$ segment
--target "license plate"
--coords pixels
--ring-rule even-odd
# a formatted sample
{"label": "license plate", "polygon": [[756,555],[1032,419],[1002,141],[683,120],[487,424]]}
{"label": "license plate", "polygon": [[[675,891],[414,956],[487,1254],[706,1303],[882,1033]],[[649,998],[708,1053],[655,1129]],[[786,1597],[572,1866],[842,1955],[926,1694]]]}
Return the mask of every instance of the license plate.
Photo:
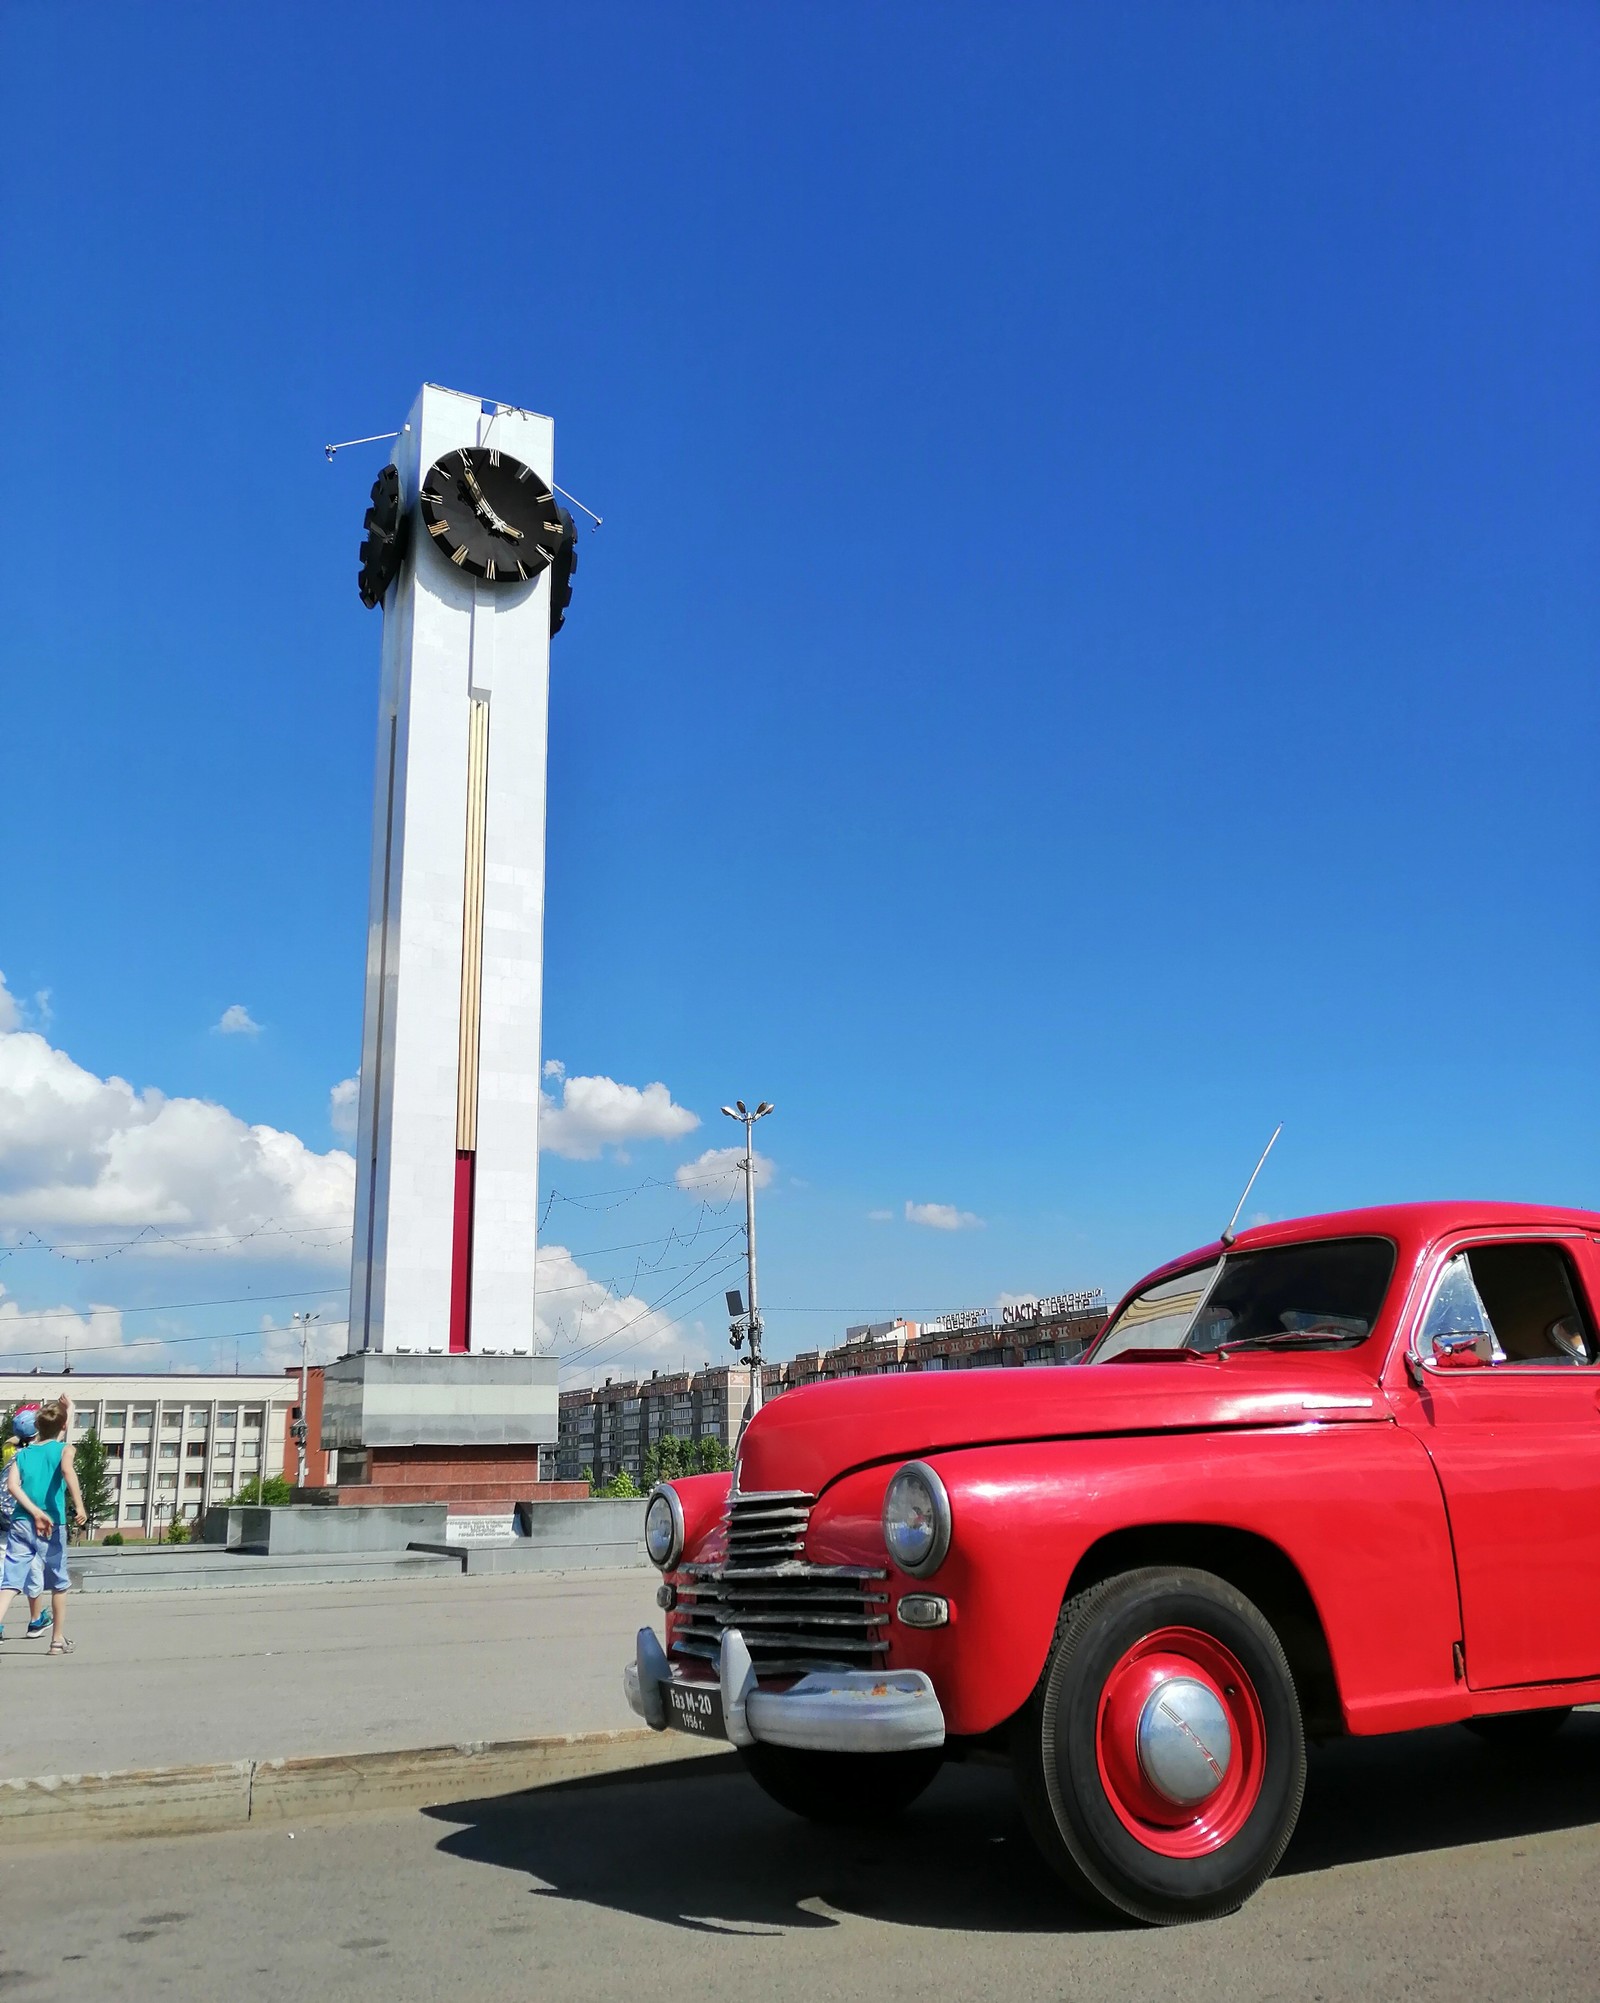
{"label": "license plate", "polygon": [[668,1724],[674,1728],[699,1735],[726,1738],[720,1689],[711,1684],[688,1684],[673,1682],[664,1685]]}

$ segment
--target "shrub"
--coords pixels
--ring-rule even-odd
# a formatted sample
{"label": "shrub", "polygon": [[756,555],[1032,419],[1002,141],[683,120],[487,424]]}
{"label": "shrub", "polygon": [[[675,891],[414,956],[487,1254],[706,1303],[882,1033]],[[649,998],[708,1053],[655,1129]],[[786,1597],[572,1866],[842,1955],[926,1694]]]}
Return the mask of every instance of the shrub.
{"label": "shrub", "polygon": [[183,1516],[175,1516],[165,1532],[165,1541],[175,1545],[187,1544],[191,1537],[191,1526]]}
{"label": "shrub", "polygon": [[288,1506],[292,1498],[292,1484],[283,1475],[271,1475],[259,1480],[251,1479],[231,1498],[226,1506],[235,1507],[275,1507]]}
{"label": "shrub", "polygon": [[119,1530],[114,1530],[105,1537],[104,1544],[110,1546],[122,1546],[126,1542],[123,1533]]}

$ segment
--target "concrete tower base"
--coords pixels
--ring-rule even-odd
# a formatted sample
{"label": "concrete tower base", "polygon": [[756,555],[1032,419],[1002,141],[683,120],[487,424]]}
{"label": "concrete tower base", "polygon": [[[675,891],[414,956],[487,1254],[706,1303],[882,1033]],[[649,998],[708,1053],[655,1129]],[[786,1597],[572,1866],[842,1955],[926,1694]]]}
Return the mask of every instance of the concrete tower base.
{"label": "concrete tower base", "polygon": [[556,1359],[548,1357],[461,1354],[403,1355],[367,1351],[326,1366],[323,1378],[322,1444],[336,1456],[336,1480],[331,1499],[342,1505],[444,1503],[454,1516],[507,1516],[518,1501],[569,1499],[587,1494],[586,1485],[540,1479],[553,1469],[558,1429]]}

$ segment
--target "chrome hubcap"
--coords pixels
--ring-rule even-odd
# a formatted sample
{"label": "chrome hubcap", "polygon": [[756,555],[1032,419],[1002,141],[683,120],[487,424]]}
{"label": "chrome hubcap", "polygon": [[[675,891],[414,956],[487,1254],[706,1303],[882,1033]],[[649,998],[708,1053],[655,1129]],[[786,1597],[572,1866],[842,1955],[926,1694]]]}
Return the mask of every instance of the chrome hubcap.
{"label": "chrome hubcap", "polygon": [[1206,1800],[1225,1780],[1233,1755],[1233,1739],[1225,1708],[1213,1689],[1190,1677],[1172,1677],[1160,1684],[1146,1700],[1137,1725],[1137,1746],[1140,1768],[1151,1787],[1176,1806],[1192,1807]]}

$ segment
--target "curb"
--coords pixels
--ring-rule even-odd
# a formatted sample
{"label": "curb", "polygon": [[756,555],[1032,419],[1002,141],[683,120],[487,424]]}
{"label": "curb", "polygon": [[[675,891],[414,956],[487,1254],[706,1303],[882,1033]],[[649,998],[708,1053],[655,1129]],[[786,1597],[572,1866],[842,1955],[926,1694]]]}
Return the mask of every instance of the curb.
{"label": "curb", "polygon": [[641,1728],[382,1752],[233,1762],[116,1773],[78,1774],[0,1780],[0,1851],[15,1844],[111,1840],[233,1829],[255,1822],[271,1823],[429,1806],[482,1794],[511,1794],[612,1772],[621,1780],[640,1769],[727,1750],[721,1743]]}

